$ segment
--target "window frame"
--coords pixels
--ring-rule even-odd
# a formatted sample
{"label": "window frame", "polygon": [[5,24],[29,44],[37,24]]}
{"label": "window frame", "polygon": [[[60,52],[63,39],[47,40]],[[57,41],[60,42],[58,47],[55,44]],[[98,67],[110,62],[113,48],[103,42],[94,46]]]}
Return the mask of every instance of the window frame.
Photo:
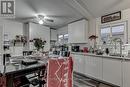
{"label": "window frame", "polygon": [[110,28],[110,37],[111,35],[111,27],[109,26],[104,26],[106,27],[101,27],[100,30],[100,40],[102,41],[101,35],[102,37],[101,33],[101,30],[104,28]]}
{"label": "window frame", "polygon": [[60,43],[59,39],[62,39],[60,38],[59,37],[61,35],[63,36],[62,40],[64,41],[61,43],[65,44],[65,40],[67,39],[67,43],[68,42],[68,38],[66,38],[65,39],[65,35],[68,35],[69,38],[69,36],[68,33],[63,34],[59,34],[58,37],[58,43],[59,41]]}
{"label": "window frame", "polygon": [[110,27],[110,35],[112,38],[112,27],[123,25],[124,25],[124,44],[127,43],[128,43],[128,22],[126,21],[123,22],[113,23],[101,25],[99,29],[99,37],[100,41],[102,41],[101,36],[101,29],[105,28]]}

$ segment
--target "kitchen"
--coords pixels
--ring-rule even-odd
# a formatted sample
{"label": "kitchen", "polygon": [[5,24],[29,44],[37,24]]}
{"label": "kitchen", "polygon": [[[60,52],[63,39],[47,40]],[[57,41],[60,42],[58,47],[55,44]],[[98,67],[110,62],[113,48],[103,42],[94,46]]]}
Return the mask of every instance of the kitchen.
{"label": "kitchen", "polygon": [[[129,17],[130,9],[130,0],[108,0],[104,2],[103,0],[98,0],[98,3],[91,0],[47,0],[15,0],[14,9],[15,12],[10,17],[5,14],[3,16],[1,10],[0,27],[0,49],[1,47],[0,54],[0,72],[1,74],[9,76],[10,72],[15,74],[18,78],[18,74],[22,75],[24,74],[16,73],[16,71],[24,71],[21,73],[29,74],[37,71],[37,77],[39,78],[41,77],[39,71],[45,70],[45,67],[40,67],[46,65],[46,61],[47,63],[50,57],[51,58],[72,57],[73,61],[74,87],[130,87],[130,72],[129,68],[130,64],[130,33],[129,35],[130,29],[130,15]],[[36,63],[36,67],[32,65],[25,67],[16,63],[17,62],[23,63],[25,64],[29,61],[38,62],[31,59],[37,59],[41,63]],[[8,84],[13,84],[10,79]],[[16,69],[11,70],[15,66]],[[14,87],[9,85],[6,87]],[[21,61],[22,58],[26,58]],[[14,63],[13,67],[11,63]],[[8,78],[13,78],[12,76]]]}

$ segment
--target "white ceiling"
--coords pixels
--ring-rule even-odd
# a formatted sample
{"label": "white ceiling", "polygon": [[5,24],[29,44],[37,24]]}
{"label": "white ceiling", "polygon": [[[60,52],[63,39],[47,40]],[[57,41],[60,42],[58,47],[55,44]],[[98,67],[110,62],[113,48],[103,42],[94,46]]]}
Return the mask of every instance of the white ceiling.
{"label": "white ceiling", "polygon": [[99,17],[103,15],[111,13],[117,11],[123,10],[129,8],[130,8],[130,0],[78,0],[83,2],[78,2],[80,3],[84,3],[84,7],[86,7],[86,8],[90,13],[91,14],[95,17]]}
{"label": "white ceiling", "polygon": [[[130,0],[15,0],[16,2],[16,19],[20,19],[19,20],[29,18],[27,17],[32,17],[38,14],[43,14],[49,16],[49,18],[54,20],[54,23],[49,23],[49,22],[44,25],[47,25],[51,27],[56,28],[57,28],[67,24],[71,22],[82,18],[85,18],[89,19],[99,17],[106,14],[121,10],[128,8],[130,8]],[[25,20],[21,20],[23,21]],[[54,17],[51,17],[52,16]]]}
{"label": "white ceiling", "polygon": [[42,14],[48,16],[52,16],[54,17],[49,17],[49,18],[54,20],[54,22],[52,23],[48,22],[44,25],[48,25],[54,28],[60,27],[69,23],[76,20],[83,18],[83,17],[78,11],[73,8],[67,3],[63,0],[16,0],[16,19],[22,19],[22,18],[24,19],[28,17],[32,17],[38,14]]}

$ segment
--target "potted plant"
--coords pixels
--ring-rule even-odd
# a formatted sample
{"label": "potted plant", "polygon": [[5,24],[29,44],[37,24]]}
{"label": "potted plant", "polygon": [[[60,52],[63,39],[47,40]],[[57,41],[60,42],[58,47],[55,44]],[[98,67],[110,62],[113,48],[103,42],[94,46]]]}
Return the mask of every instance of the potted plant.
{"label": "potted plant", "polygon": [[97,45],[96,40],[97,38],[99,37],[95,35],[91,35],[90,37],[89,35],[90,43],[91,45],[89,50],[91,50],[93,54],[95,51],[97,51],[96,43]]}
{"label": "potted plant", "polygon": [[47,41],[44,41],[40,38],[35,38],[34,41],[34,46],[35,46],[37,51],[39,51],[41,48],[43,51],[44,47],[44,46],[46,42]]}

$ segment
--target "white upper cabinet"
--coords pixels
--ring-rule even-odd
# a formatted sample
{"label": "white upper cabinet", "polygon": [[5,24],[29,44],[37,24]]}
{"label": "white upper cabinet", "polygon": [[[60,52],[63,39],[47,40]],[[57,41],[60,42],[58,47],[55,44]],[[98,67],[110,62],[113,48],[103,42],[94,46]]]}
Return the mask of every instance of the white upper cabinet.
{"label": "white upper cabinet", "polygon": [[69,37],[68,42],[71,43],[87,43],[88,41],[88,21],[84,19],[83,20],[72,23],[68,25],[68,31]]}

